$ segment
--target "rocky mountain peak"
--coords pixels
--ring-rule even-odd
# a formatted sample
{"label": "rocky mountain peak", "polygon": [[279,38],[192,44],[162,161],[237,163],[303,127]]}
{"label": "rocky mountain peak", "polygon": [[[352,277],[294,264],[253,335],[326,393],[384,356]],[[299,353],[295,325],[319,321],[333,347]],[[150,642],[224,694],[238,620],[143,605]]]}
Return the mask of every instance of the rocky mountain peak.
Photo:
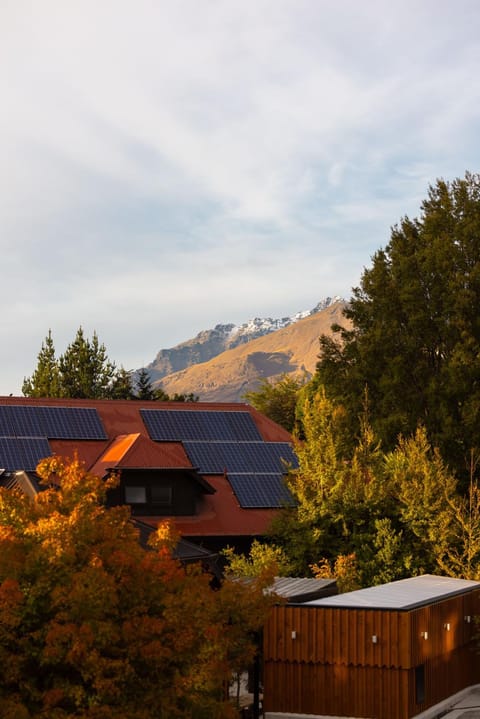
{"label": "rocky mountain peak", "polygon": [[214,328],[200,331],[194,338],[185,341],[172,348],[160,350],[153,361],[147,367],[153,382],[157,382],[168,375],[181,371],[195,365],[207,362],[224,352],[284,328],[324,310],[342,300],[338,296],[324,298],[311,310],[298,312],[290,316],[277,319],[256,317],[245,322],[240,325],[230,324],[217,324]]}

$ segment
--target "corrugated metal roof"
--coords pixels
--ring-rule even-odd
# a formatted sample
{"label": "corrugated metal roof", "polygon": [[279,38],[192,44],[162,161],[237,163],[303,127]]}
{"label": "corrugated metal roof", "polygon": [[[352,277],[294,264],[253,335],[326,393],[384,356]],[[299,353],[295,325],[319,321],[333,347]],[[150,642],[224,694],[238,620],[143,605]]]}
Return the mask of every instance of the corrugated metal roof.
{"label": "corrugated metal roof", "polygon": [[423,575],[363,589],[305,603],[305,606],[332,607],[340,607],[356,609],[380,609],[407,610],[446,599],[450,597],[480,588],[480,582],[433,575]]}
{"label": "corrugated metal roof", "polygon": [[[85,463],[86,468],[102,476],[110,469],[184,468],[194,470],[181,442],[155,442],[150,438],[140,413],[142,409],[164,409],[196,412],[213,411],[249,412],[264,442],[290,442],[291,438],[287,431],[247,404],[235,403],[193,403],[147,402],[136,400],[83,400],[47,398],[0,397],[0,406],[47,406],[96,408],[108,439],[91,440],[59,439],[49,439],[52,453],[59,456],[70,457],[77,455]],[[202,474],[206,483],[217,491],[203,496],[195,515],[174,517],[173,521],[181,534],[192,537],[213,537],[259,536],[265,533],[277,511],[275,508],[242,508],[226,478],[220,475],[213,477]],[[158,523],[159,517],[144,517],[146,524]]]}
{"label": "corrugated metal roof", "polygon": [[337,594],[337,587],[335,579],[321,579],[309,578],[287,577],[276,577],[271,590],[288,601],[300,603],[332,595]]}

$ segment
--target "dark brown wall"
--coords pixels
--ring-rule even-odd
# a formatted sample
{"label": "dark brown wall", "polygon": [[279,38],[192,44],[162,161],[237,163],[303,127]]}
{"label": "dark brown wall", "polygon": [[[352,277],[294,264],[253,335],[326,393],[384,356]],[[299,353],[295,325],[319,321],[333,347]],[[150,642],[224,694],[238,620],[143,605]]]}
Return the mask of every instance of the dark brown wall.
{"label": "dark brown wall", "polygon": [[[284,606],[275,607],[266,626],[264,636],[264,705],[266,711],[374,717],[378,719],[407,719],[469,685],[480,681],[480,658],[476,655],[473,616],[480,614],[480,590],[409,611],[354,609],[320,607]],[[416,692],[416,669],[423,666],[425,697],[419,701]],[[378,638],[376,644],[372,640],[373,634]]]}
{"label": "dark brown wall", "polygon": [[134,486],[147,487],[147,500],[150,496],[150,488],[155,485],[161,487],[171,487],[172,493],[172,503],[169,507],[151,503],[130,505],[133,516],[191,516],[196,514],[196,505],[201,493],[199,486],[189,474],[170,470],[138,470],[133,469],[121,471],[120,484],[116,489],[109,491],[109,504],[121,504],[126,503],[124,492],[124,486]]}

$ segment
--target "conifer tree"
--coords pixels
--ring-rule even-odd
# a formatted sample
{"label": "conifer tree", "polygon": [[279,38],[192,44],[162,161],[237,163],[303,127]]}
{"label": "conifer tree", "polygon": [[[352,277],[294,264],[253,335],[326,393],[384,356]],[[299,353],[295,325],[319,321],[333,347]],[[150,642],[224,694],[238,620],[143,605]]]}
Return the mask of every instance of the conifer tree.
{"label": "conifer tree", "polygon": [[61,382],[58,364],[55,354],[55,349],[50,329],[42,345],[37,360],[37,366],[31,377],[24,379],[22,391],[25,396],[32,397],[58,397],[61,393]]}
{"label": "conifer tree", "polygon": [[407,437],[414,433],[419,425],[425,426],[430,444],[439,448],[445,461],[465,476],[470,449],[480,447],[480,327],[478,316],[480,300],[480,175],[467,173],[464,178],[448,182],[440,180],[430,187],[418,219],[403,218],[393,229],[388,245],[374,254],[371,266],[365,270],[344,314],[353,324],[352,329],[337,327],[337,338],[322,337],[317,380],[326,387],[329,396],[345,405],[352,423],[351,434],[356,435],[364,387],[368,386],[371,424],[386,450],[392,450],[400,434]]}
{"label": "conifer tree", "polygon": [[145,368],[141,368],[138,372],[136,380],[136,398],[142,400],[151,401],[156,399],[155,389],[153,387],[148,370]]}
{"label": "conifer tree", "polygon": [[73,342],[67,348],[64,354],[59,357],[58,364],[61,378],[62,396],[72,398],[84,398],[99,399],[109,397],[111,393],[111,384],[115,374],[115,364],[108,359],[105,345],[100,343],[95,331],[91,340],[85,338],[82,327],[80,327]]}
{"label": "conifer tree", "polygon": [[113,399],[134,399],[135,397],[132,380],[132,372],[120,367],[115,373],[110,387],[109,396]]}

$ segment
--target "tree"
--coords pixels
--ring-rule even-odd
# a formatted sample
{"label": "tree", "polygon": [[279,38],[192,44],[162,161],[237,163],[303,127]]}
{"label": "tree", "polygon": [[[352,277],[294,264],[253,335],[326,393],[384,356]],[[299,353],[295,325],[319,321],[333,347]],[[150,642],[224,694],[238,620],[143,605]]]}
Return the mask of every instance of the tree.
{"label": "tree", "polygon": [[116,369],[115,363],[110,361],[104,344],[100,342],[95,331],[91,340],[85,337],[81,326],[73,342],[67,348],[63,355],[56,359],[53,341],[50,330],[39,352],[37,366],[31,377],[24,378],[22,389],[24,395],[30,397],[44,397],[102,399],[131,399],[185,402],[197,402],[199,398],[192,393],[176,394],[171,398],[160,386],[153,388],[148,372],[144,367],[139,371],[135,389],[133,385],[132,372],[121,367]]}
{"label": "tree", "polygon": [[297,379],[285,374],[277,382],[272,382],[268,379],[264,379],[261,383],[259,389],[255,391],[247,392],[244,397],[248,403],[290,432],[294,431],[296,424],[296,409],[300,391],[304,385],[306,381]]}
{"label": "tree", "polygon": [[451,529],[452,520],[451,501],[457,494],[457,481],[443,461],[437,449],[431,447],[424,428],[419,428],[413,437],[407,438],[400,437],[396,449],[385,456],[385,476],[395,500],[397,515],[397,522],[401,526],[402,542],[401,550],[404,557],[405,568],[412,575],[438,571],[438,558],[444,554],[446,546],[458,542],[459,538]]}
{"label": "tree", "polygon": [[115,372],[109,391],[109,397],[113,399],[136,399],[134,392],[132,380],[132,372],[121,367]]}
{"label": "tree", "polygon": [[149,550],[141,547],[127,507],[105,508],[105,495],[116,479],[104,481],[87,472],[76,459],[70,462],[54,456],[43,461],[36,469],[46,487],[33,501],[18,492],[0,489],[0,656],[3,668],[0,678],[0,713],[1,717],[64,719],[71,717],[85,719],[225,719],[235,716],[223,688],[239,665],[249,662],[256,648],[251,636],[262,624],[270,602],[259,581],[246,588],[226,582],[218,592],[211,589],[209,576],[198,567],[183,568],[171,555],[172,536],[168,527],[160,527]]}
{"label": "tree", "polygon": [[156,399],[155,392],[151,381],[149,372],[145,368],[141,368],[137,373],[136,382],[136,398],[142,400],[151,401]]}
{"label": "tree", "polygon": [[85,337],[81,326],[74,340],[57,360],[50,330],[39,353],[37,367],[30,378],[25,378],[22,389],[24,395],[31,397],[55,397],[101,399],[111,397],[113,389],[118,396],[125,397],[128,392],[128,372],[122,368],[117,371],[114,363],[108,359],[105,345],[100,342],[95,331],[91,340]]}
{"label": "tree", "polygon": [[349,423],[344,410],[327,397],[322,389],[312,398],[307,396],[303,410],[303,440],[295,442],[299,468],[289,473],[287,483],[296,504],[281,511],[272,524],[270,537],[282,549],[297,573],[311,572],[320,577],[339,575],[339,588],[372,585],[427,572],[446,572],[453,576],[480,577],[480,491],[472,476],[470,491],[466,499],[460,495],[456,478],[442,459],[438,450],[429,443],[425,429],[420,427],[412,437],[400,437],[393,452],[383,452],[369,424],[367,405],[359,421],[360,433],[352,441],[345,430]]}
{"label": "tree", "polygon": [[359,570],[369,561],[375,520],[390,510],[390,500],[383,478],[383,457],[367,422],[362,422],[362,432],[352,452],[345,436],[345,414],[343,409],[327,398],[325,391],[321,388],[313,398],[307,396],[302,411],[302,440],[297,440],[295,446],[299,467],[288,475],[287,485],[295,501],[294,507],[285,508],[273,522],[271,532],[273,540],[283,548],[297,573],[308,573],[313,566],[324,560],[333,564],[339,556],[355,555]]}
{"label": "tree", "polygon": [[88,398],[95,399],[108,398],[111,394],[111,385],[115,375],[115,364],[108,359],[105,345],[100,343],[95,331],[91,340],[85,338],[82,327],[80,327],[73,342],[67,348],[64,354],[60,356],[58,363],[61,378],[62,396],[72,398]]}
{"label": "tree", "polygon": [[51,333],[51,330],[49,330],[38,355],[37,367],[30,378],[24,378],[22,389],[23,395],[31,397],[56,397],[60,396],[60,375],[57,360],[55,354],[55,349]]}
{"label": "tree", "polygon": [[442,571],[451,576],[479,581],[480,577],[480,489],[475,474],[478,464],[478,457],[472,450],[470,466],[470,477],[468,493],[463,496],[454,495],[447,497],[449,516],[448,531],[442,544],[442,551],[438,553],[437,561]]}
{"label": "tree", "polygon": [[223,555],[226,561],[226,574],[235,577],[258,577],[271,570],[275,575],[284,576],[288,576],[290,572],[290,564],[285,552],[281,547],[278,547],[273,544],[262,543],[255,539],[252,544],[248,555],[238,554],[230,547],[223,550]]}
{"label": "tree", "polygon": [[[175,393],[172,398],[167,395],[166,396],[168,400],[175,402],[199,402],[199,397],[191,392],[189,393]],[[164,390],[160,388],[156,390],[158,400],[159,399],[162,399],[162,395],[165,395]]]}
{"label": "tree", "polygon": [[321,352],[317,370],[317,380],[326,387],[330,397],[335,398],[348,410],[354,436],[364,388],[368,387],[372,426],[386,449],[393,449],[399,435],[410,436],[420,424],[425,427],[431,444],[439,448],[446,462],[464,475],[469,450],[480,446],[480,324],[478,317],[480,291],[480,176],[467,173],[464,179],[457,179],[450,183],[442,180],[430,187],[418,219],[403,218],[392,230],[390,242],[373,256],[372,266],[365,270],[344,314],[352,323],[352,330],[336,326],[337,337],[321,339]]}

